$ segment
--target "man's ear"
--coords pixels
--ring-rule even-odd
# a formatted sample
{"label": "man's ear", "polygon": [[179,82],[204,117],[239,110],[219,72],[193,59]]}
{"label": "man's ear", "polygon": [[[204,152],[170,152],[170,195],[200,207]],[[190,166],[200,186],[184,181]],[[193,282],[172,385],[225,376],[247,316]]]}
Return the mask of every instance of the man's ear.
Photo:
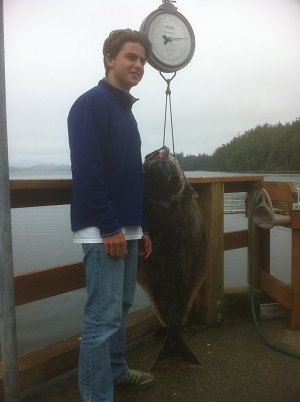
{"label": "man's ear", "polygon": [[108,67],[112,67],[113,65],[113,59],[111,55],[109,54],[108,53],[105,57],[105,61]]}

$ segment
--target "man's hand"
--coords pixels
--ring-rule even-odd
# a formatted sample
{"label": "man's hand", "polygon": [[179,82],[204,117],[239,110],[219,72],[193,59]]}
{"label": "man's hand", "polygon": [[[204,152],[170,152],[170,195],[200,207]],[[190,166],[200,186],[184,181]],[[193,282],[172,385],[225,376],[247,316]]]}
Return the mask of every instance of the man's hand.
{"label": "man's hand", "polygon": [[139,256],[141,256],[145,259],[146,259],[151,255],[152,251],[152,244],[150,236],[148,234],[144,234],[140,242],[139,252]]}
{"label": "man's hand", "polygon": [[103,237],[103,243],[105,251],[106,254],[116,258],[126,258],[128,254],[127,246],[125,238],[123,232],[119,232],[111,236]]}

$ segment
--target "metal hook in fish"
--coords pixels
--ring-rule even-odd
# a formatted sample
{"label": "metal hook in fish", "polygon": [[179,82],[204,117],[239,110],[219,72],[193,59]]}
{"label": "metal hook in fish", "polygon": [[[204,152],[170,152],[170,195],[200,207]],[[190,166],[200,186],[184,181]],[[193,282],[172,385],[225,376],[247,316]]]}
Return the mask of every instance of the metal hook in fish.
{"label": "metal hook in fish", "polygon": [[165,146],[165,142],[166,124],[167,114],[167,110],[168,98],[169,100],[170,122],[171,124],[172,141],[173,153],[175,156],[174,136],[173,124],[172,113],[171,97],[171,93],[170,84],[172,80],[176,75],[176,71],[171,78],[167,79],[162,73],[163,72],[159,72],[161,76],[165,81],[167,84],[166,95],[165,108],[164,125],[163,142],[163,146]]}

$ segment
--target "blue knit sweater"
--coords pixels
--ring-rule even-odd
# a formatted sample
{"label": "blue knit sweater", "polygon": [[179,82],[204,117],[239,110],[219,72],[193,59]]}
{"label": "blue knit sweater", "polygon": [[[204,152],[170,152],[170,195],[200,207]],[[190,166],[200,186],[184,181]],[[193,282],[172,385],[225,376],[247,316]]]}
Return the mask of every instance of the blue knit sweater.
{"label": "blue knit sweater", "polygon": [[102,237],[118,232],[124,226],[143,225],[143,178],[141,154],[141,141],[136,121],[131,110],[132,105],[136,99],[127,92],[112,86],[104,79],[99,84],[82,95],[75,101],[69,113],[68,120],[69,143],[71,156],[72,178],[71,225],[73,231],[93,226],[99,227]]}

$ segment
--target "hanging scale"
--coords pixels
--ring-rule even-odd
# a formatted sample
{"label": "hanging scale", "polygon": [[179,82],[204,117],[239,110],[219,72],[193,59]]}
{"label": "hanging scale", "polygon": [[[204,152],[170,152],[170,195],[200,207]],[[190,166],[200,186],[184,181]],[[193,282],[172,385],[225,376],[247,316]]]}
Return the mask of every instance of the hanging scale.
{"label": "hanging scale", "polygon": [[[171,123],[173,152],[175,153],[174,145],[173,122],[172,115],[171,96],[170,83],[175,76],[177,71],[185,67],[191,60],[194,54],[195,48],[195,36],[192,28],[189,22],[182,14],[177,11],[177,7],[173,6],[176,1],[170,0],[162,0],[163,4],[145,18],[139,31],[147,35],[152,45],[149,60],[149,64],[158,71],[167,84],[165,110],[163,145],[165,145],[165,137],[167,113],[167,105],[169,100],[170,121]],[[173,75],[169,80],[161,73],[173,73]]]}

